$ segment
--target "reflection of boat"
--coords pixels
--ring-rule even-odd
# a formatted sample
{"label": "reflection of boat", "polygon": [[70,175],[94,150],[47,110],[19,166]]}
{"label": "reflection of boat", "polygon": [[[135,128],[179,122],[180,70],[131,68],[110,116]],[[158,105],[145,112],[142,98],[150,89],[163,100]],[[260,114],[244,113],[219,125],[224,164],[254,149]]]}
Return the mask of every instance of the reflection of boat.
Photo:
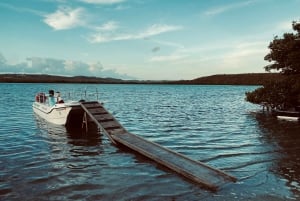
{"label": "reflection of boat", "polygon": [[49,122],[58,125],[66,125],[70,123],[72,123],[72,125],[76,125],[76,123],[81,123],[83,118],[84,111],[80,105],[80,101],[64,101],[61,103],[55,103],[51,106],[49,102],[50,102],[49,97],[44,94],[46,93],[38,93],[35,98],[35,101],[32,106],[33,108],[34,113]]}
{"label": "reflection of boat", "polygon": [[291,110],[293,111],[287,110],[274,110],[275,114],[276,115],[278,119],[290,120],[295,121],[300,120],[300,114],[299,107],[296,107],[296,110]]}

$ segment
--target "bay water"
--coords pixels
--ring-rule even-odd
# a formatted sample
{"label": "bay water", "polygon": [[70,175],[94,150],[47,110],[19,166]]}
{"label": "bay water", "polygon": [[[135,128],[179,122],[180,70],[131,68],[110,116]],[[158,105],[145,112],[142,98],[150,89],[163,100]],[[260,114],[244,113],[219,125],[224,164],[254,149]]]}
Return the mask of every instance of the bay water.
{"label": "bay water", "polygon": [[[130,85],[90,84],[28,84],[0,83],[0,200],[167,200],[300,200],[300,122],[281,121],[262,111],[260,107],[245,101],[245,92],[253,90],[259,86],[221,86],[199,85]],[[114,146],[107,138],[96,130],[85,131],[80,129],[67,129],[63,126],[54,126],[35,116],[32,109],[35,94],[39,92],[47,92],[50,88],[60,92],[66,99],[69,93],[86,92],[91,93],[98,91],[97,98],[116,118],[128,131],[199,161],[227,172],[239,180],[235,183],[229,183],[216,192],[210,192],[144,157],[126,149]]]}

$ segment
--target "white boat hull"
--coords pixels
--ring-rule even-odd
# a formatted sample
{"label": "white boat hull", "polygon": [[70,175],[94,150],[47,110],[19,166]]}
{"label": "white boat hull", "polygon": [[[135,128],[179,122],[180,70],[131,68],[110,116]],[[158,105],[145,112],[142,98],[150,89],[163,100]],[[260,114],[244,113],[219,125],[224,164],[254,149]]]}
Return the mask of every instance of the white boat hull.
{"label": "white boat hull", "polygon": [[275,110],[275,113],[278,119],[286,120],[291,121],[296,121],[300,120],[300,112],[298,111],[289,111]]}
{"label": "white boat hull", "polygon": [[64,104],[57,104],[52,107],[47,106],[47,105],[42,103],[34,102],[33,105],[33,109],[34,113],[49,122],[58,125],[66,125],[68,117],[69,114],[72,109],[72,107],[71,106],[67,106]]}
{"label": "white boat hull", "polygon": [[300,120],[300,118],[298,117],[284,116],[279,116],[278,114],[277,118],[280,119],[290,121],[296,121]]}

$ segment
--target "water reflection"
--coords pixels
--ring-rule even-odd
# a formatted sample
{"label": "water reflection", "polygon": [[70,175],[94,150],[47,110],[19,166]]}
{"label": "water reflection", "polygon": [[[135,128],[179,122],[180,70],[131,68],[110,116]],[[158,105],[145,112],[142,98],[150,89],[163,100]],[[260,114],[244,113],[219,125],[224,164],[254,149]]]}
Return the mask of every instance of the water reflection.
{"label": "water reflection", "polygon": [[72,145],[79,146],[96,146],[102,143],[102,135],[101,135],[99,130],[95,124],[89,123],[87,131],[84,126],[83,128],[81,125],[76,125],[62,126],[56,125],[49,123],[43,119],[35,115],[37,127],[40,131],[40,133],[48,134],[49,138],[54,138],[52,139],[59,137],[65,138],[66,142]]}
{"label": "water reflection", "polygon": [[[52,162],[60,161],[61,159],[66,160],[66,158],[71,158],[81,156],[97,156],[103,154],[102,141],[102,135],[100,135],[98,128],[94,125],[90,125],[87,131],[79,126],[74,127],[70,126],[67,127],[63,126],[53,125],[38,117],[36,119],[37,127],[41,136],[47,141],[50,149],[51,157]],[[84,168],[86,167],[77,167],[69,163],[64,165],[71,169]],[[70,150],[67,153],[66,150]]]}
{"label": "water reflection", "polygon": [[300,198],[300,157],[299,153],[300,149],[300,122],[294,122],[278,120],[277,118],[267,114],[263,113],[257,113],[256,117],[260,129],[264,139],[267,143],[272,144],[274,148],[273,154],[277,155],[278,159],[274,163],[270,170],[279,175],[286,180],[286,185],[294,194],[296,198]]}
{"label": "water reflection", "polygon": [[68,136],[68,143],[69,143],[76,146],[96,146],[102,143],[102,139],[103,135],[100,132],[96,125],[92,124],[91,123],[88,127],[88,129],[86,132],[85,128],[68,126],[69,127],[65,127],[67,136]]}

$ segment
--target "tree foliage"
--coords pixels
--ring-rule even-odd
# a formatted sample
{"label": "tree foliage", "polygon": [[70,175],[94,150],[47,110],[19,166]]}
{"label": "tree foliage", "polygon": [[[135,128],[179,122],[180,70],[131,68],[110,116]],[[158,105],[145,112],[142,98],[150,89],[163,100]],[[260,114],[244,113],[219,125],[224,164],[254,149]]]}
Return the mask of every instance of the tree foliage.
{"label": "tree foliage", "polygon": [[276,35],[274,39],[269,45],[270,53],[266,55],[264,59],[270,62],[274,62],[272,64],[265,66],[265,70],[268,71],[274,70],[278,70],[282,73],[287,75],[292,74],[300,74],[300,23],[294,22],[292,23],[293,29],[297,32],[295,33],[285,33],[282,38],[277,37]]}
{"label": "tree foliage", "polygon": [[264,59],[272,63],[264,67],[266,71],[270,71],[274,70],[278,71],[282,74],[285,75],[285,79],[281,80],[272,81],[265,84],[261,87],[252,92],[246,92],[246,100],[252,103],[257,104],[267,103],[269,105],[273,108],[287,109],[300,105],[300,22],[295,22],[295,20],[292,24],[293,30],[297,33],[285,33],[282,38],[275,36],[273,41],[269,45],[270,53],[267,54]]}
{"label": "tree foliage", "polygon": [[300,86],[299,77],[297,76],[288,76],[290,77],[280,81],[271,81],[265,84],[264,85],[264,86],[257,89],[252,92],[246,92],[246,101],[256,104],[258,104],[267,103],[271,108],[284,109],[291,108],[296,106],[299,105],[300,101]]}

